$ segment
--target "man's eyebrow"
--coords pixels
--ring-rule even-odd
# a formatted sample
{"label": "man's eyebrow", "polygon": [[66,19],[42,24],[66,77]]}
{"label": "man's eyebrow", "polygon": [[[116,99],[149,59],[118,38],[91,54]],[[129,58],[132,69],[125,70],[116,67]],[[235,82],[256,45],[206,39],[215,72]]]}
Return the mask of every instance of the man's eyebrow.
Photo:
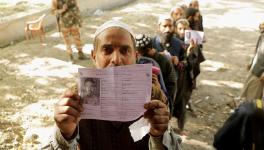
{"label": "man's eyebrow", "polygon": [[100,47],[111,47],[113,45],[111,44],[105,44]]}
{"label": "man's eyebrow", "polygon": [[115,47],[126,48],[130,48],[131,50],[131,46],[127,45],[121,45],[109,44],[106,44],[102,45],[103,48],[108,47]]}
{"label": "man's eyebrow", "polygon": [[127,45],[122,45],[119,47],[127,49],[131,49],[131,46]]}

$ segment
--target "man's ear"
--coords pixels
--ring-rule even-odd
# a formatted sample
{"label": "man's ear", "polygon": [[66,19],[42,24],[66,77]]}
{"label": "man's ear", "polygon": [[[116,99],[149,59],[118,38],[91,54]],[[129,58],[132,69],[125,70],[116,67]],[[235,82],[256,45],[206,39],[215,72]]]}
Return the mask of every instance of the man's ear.
{"label": "man's ear", "polygon": [[137,59],[140,55],[138,51],[135,51],[136,57]]}
{"label": "man's ear", "polygon": [[95,62],[96,58],[95,60],[96,56],[96,51],[95,50],[91,50],[91,56],[94,62]]}

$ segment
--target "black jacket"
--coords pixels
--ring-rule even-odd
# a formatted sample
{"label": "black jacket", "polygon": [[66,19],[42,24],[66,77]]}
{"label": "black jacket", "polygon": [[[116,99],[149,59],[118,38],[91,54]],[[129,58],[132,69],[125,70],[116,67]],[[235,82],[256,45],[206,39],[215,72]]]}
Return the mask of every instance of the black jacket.
{"label": "black jacket", "polygon": [[[261,109],[256,106],[256,102],[247,102],[239,106],[239,107],[228,119],[225,123],[223,127],[217,132],[215,136],[213,146],[218,150],[264,150],[264,118],[263,103],[260,105],[262,105],[262,109]],[[260,100],[258,101],[262,102],[264,101]]]}

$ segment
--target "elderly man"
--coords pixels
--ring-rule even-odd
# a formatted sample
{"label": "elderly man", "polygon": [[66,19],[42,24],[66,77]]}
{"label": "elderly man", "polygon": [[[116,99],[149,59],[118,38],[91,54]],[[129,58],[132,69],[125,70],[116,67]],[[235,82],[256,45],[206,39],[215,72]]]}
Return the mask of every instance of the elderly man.
{"label": "elderly man", "polygon": [[[64,99],[60,100],[55,106],[55,112],[54,116],[57,127],[58,127],[54,138],[50,145],[56,149],[77,149],[78,145],[82,149],[105,150],[142,150],[155,149],[160,150],[170,148],[171,144],[167,144],[166,147],[162,144],[162,138],[167,137],[164,133],[167,133],[169,118],[169,114],[167,106],[163,103],[161,99],[154,99],[143,106],[146,110],[143,117],[147,118],[151,125],[149,134],[144,137],[140,141],[134,142],[129,131],[129,126],[136,121],[123,122],[96,120],[85,120],[87,119],[80,120],[80,114],[83,108],[80,102],[80,96],[78,95],[76,90],[69,90],[64,95]],[[98,69],[102,68],[125,65],[136,64],[136,59],[135,42],[133,33],[127,24],[117,21],[108,21],[96,30],[94,42],[94,49],[92,52],[92,57],[95,65]],[[174,143],[176,142],[170,141],[168,143]]]}
{"label": "elderly man", "polygon": [[158,25],[158,35],[154,37],[153,42],[153,48],[154,48],[159,52],[162,54],[166,55],[172,62],[173,65],[176,66],[178,65],[179,61],[182,57],[184,52],[183,44],[180,40],[173,36],[174,31],[174,27],[173,20],[170,16],[162,16],[159,18]]}
{"label": "elderly man", "polygon": [[[172,18],[169,17],[171,16],[162,16],[159,18],[158,27],[158,35],[155,37],[154,38],[152,44],[153,44],[153,48],[157,50],[160,54],[162,54],[168,58],[172,63],[175,69],[176,75],[176,80],[178,80],[179,74],[179,70],[181,69],[181,65],[179,63],[182,59],[183,61],[184,47],[184,43],[173,35],[174,31],[174,26]],[[172,103],[175,104],[177,99],[177,94],[176,96]],[[176,107],[174,104],[173,109]],[[177,88],[175,92],[177,93]],[[175,110],[172,110],[172,111],[173,112]]]}

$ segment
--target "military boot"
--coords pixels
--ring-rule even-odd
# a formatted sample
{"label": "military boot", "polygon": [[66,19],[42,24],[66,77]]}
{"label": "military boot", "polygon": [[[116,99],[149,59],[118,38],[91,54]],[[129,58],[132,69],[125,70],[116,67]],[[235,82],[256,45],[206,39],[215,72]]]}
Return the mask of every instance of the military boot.
{"label": "military boot", "polygon": [[73,65],[75,63],[74,60],[73,54],[69,54],[69,60]]}

